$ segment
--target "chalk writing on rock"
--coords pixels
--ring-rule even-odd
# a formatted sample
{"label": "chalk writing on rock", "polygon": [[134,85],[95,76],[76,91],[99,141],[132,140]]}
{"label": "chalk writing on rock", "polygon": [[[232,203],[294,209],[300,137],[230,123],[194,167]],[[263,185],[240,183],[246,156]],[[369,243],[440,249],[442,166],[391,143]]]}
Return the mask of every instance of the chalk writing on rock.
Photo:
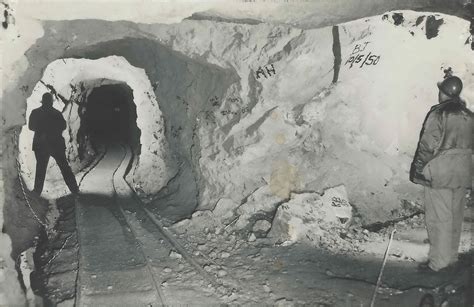
{"label": "chalk writing on rock", "polygon": [[355,45],[351,53],[351,54],[345,64],[345,65],[350,64],[349,68],[351,68],[356,64],[360,64],[359,68],[362,68],[364,66],[368,66],[372,65],[373,66],[377,65],[380,60],[380,55],[375,55],[371,53],[373,52],[365,52],[366,49],[370,42],[363,42],[365,43]]}
{"label": "chalk writing on rock", "polygon": [[347,207],[351,205],[347,202],[347,200],[337,197],[332,197],[331,201],[333,202],[330,204],[334,207]]}
{"label": "chalk writing on rock", "polygon": [[[249,113],[250,111],[250,107],[248,106],[247,106],[240,107],[240,110],[233,111],[228,109],[220,111],[220,112],[223,116],[230,115],[234,115]],[[236,104],[237,103],[242,103],[242,99],[239,97],[229,97],[225,100],[228,102]]]}
{"label": "chalk writing on rock", "polygon": [[241,101],[240,97],[231,97],[227,98],[227,102],[228,101],[232,103],[236,103]]}
{"label": "chalk writing on rock", "polygon": [[273,64],[267,64],[269,65],[265,65],[262,69],[262,66],[259,67],[256,72],[256,78],[259,79],[262,75],[266,78],[271,77],[271,76],[276,74],[276,71]]}
{"label": "chalk writing on rock", "polygon": [[214,96],[208,100],[211,102],[212,106],[217,107],[220,105],[220,101],[218,97],[216,96]]}
{"label": "chalk writing on rock", "polygon": [[230,114],[234,115],[243,114],[250,112],[250,108],[247,106],[244,107],[238,111],[224,110],[220,112],[223,116],[229,115]]}

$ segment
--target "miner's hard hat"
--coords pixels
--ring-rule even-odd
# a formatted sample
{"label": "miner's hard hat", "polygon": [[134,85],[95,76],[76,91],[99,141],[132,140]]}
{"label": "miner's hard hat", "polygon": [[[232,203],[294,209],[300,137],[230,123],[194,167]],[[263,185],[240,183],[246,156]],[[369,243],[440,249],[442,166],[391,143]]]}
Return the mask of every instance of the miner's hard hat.
{"label": "miner's hard hat", "polygon": [[460,94],[462,90],[463,86],[463,84],[460,78],[456,76],[450,76],[445,79],[441,82],[438,83],[438,87],[440,91],[450,97],[458,97]]}

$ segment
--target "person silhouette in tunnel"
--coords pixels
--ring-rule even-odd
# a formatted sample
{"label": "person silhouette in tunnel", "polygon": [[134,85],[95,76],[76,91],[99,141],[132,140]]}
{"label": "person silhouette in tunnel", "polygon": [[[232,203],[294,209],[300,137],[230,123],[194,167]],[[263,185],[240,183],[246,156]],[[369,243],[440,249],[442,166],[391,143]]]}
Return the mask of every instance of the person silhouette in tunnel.
{"label": "person silhouette in tunnel", "polygon": [[42,192],[49,158],[52,156],[55,160],[69,189],[73,194],[77,194],[79,190],[75,177],[67,161],[65,153],[65,142],[62,133],[66,128],[66,122],[61,113],[53,107],[53,97],[49,92],[42,95],[42,106],[33,110],[29,118],[29,129],[35,132],[34,135],[32,148],[34,152],[37,161],[34,188],[34,192],[40,196]]}

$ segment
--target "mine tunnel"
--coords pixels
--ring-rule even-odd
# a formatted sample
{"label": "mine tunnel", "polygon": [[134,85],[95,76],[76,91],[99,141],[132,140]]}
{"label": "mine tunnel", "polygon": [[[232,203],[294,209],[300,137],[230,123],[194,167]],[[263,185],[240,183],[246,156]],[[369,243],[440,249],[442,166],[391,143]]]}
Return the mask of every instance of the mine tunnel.
{"label": "mine tunnel", "polygon": [[140,150],[140,138],[141,132],[136,123],[137,119],[136,107],[133,101],[133,93],[129,86],[125,84],[114,84],[112,85],[103,85],[93,89],[87,98],[86,103],[82,108],[81,125],[78,134],[79,142],[89,140],[95,151],[98,151],[99,147],[113,143],[120,143],[128,145],[132,148],[135,153],[139,154]]}
{"label": "mine tunnel", "polygon": [[[472,37],[468,22],[452,15],[414,11],[395,11],[377,15],[365,7],[358,20],[334,10],[344,20],[315,23],[306,17],[298,24],[197,14],[171,25],[91,20],[46,21],[36,25],[41,35],[21,57],[12,74],[13,85],[4,94],[6,122],[4,177],[6,199],[0,215],[0,273],[30,306],[71,306],[252,305],[368,306],[371,300],[378,306],[416,306],[426,293],[438,300],[449,297],[454,307],[469,299],[465,281],[470,273],[461,262],[472,255],[470,234],[473,218],[467,205],[459,251],[460,271],[430,275],[417,272],[418,264],[427,259],[429,247],[420,188],[409,181],[409,169],[424,116],[436,99],[437,83],[450,68],[466,82],[463,95],[474,108]],[[66,120],[65,138],[67,159],[80,185],[80,195],[72,195],[65,185],[57,166],[50,158],[44,194],[31,193],[36,161],[32,148],[33,133],[28,128],[28,117],[46,91],[54,94],[54,107]],[[3,283],[0,279],[0,303],[3,307]]]}

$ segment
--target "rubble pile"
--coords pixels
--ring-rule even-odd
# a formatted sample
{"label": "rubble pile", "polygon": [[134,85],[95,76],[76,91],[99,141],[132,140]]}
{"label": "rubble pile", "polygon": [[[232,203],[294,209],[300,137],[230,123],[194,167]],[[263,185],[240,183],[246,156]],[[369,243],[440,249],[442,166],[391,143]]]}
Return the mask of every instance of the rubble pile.
{"label": "rubble pile", "polygon": [[[353,209],[349,202],[345,188],[343,185],[325,190],[322,196],[315,192],[307,193],[292,193],[287,201],[269,195],[266,187],[261,188],[249,197],[246,202],[233,211],[224,209],[227,203],[233,204],[227,200],[220,201],[214,210],[198,211],[189,219],[183,220],[173,225],[172,229],[183,236],[187,235],[191,242],[196,235],[196,248],[200,251],[206,251],[211,259],[217,259],[222,253],[226,254],[241,247],[246,244],[253,244],[261,242],[272,245],[283,246],[299,243],[303,243],[339,252],[359,252],[358,244],[369,239],[370,232],[361,228],[360,220],[357,216],[353,216]],[[213,243],[219,242],[223,235],[226,239],[227,244],[212,246]],[[218,214],[225,210],[225,214]]]}

